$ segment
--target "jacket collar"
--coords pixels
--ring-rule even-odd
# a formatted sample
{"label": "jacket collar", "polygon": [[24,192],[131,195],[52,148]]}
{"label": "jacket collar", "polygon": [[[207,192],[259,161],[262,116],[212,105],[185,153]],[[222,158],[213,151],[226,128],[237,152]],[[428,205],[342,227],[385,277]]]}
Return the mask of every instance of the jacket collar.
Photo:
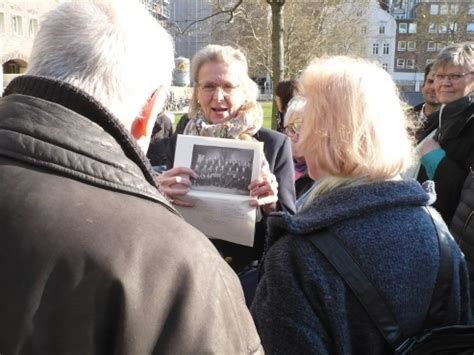
{"label": "jacket collar", "polygon": [[316,197],[308,207],[296,215],[291,215],[282,213],[270,215],[269,221],[270,234],[281,235],[286,233],[297,234],[308,234],[352,218],[370,214],[382,209],[404,206],[427,206],[435,201],[434,182],[428,181],[422,187],[416,180],[390,180],[379,182],[369,183],[338,189]]}
{"label": "jacket collar", "polygon": [[15,136],[8,135],[0,139],[0,154],[12,157],[65,173],[92,183],[157,200],[176,213],[174,209],[159,192],[152,175],[151,166],[143,153],[123,125],[100,104],[96,100],[79,89],[69,84],[49,78],[25,75],[14,79],[5,90],[4,97],[0,102],[0,108],[2,115],[0,126],[16,132]]}
{"label": "jacket collar", "polygon": [[448,117],[445,119],[449,119],[449,117],[456,116],[460,114],[470,107],[471,107],[472,104],[474,99],[474,92],[472,92],[466,96],[445,105],[443,109],[443,116],[445,115]]}
{"label": "jacket collar", "polygon": [[463,132],[466,125],[473,119],[474,113],[474,106],[473,102],[474,98],[474,93],[471,93],[464,97],[443,106],[440,111],[440,118],[439,141],[442,142],[448,140],[457,138]]}

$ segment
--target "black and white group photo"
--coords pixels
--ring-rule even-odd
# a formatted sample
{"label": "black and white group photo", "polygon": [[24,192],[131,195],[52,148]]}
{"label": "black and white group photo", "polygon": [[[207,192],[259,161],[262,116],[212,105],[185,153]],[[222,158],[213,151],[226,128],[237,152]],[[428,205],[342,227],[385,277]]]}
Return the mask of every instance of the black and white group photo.
{"label": "black and white group photo", "polygon": [[225,193],[243,195],[249,195],[248,185],[251,181],[254,150],[248,149],[243,149],[201,145],[194,145],[192,155],[191,168],[197,173],[198,177],[193,182],[193,190]]}

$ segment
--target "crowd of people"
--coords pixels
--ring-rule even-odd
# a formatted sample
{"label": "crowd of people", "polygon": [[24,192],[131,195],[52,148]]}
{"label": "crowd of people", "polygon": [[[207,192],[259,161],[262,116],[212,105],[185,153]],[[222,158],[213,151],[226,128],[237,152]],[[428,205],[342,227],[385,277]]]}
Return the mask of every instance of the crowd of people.
{"label": "crowd of people", "polygon": [[[175,127],[154,122],[164,107],[174,64],[174,50],[171,37],[137,1],[88,0],[62,3],[45,16],[33,46],[27,73],[11,81],[0,100],[0,285],[0,354],[46,353],[50,354],[249,353],[386,354],[394,349],[354,291],[312,240],[329,236],[342,245],[377,291],[401,332],[393,341],[400,343],[424,330],[442,263],[449,264],[450,274],[444,276],[446,291],[437,303],[439,314],[429,314],[432,327],[472,324],[474,260],[465,257],[458,244],[462,239],[474,246],[473,217],[465,218],[466,205],[473,210],[466,186],[474,165],[474,44],[464,43],[448,45],[426,69],[422,91],[425,103],[408,112],[389,73],[365,59],[340,56],[317,58],[302,71],[301,77],[278,84],[279,132],[264,128],[257,86],[248,75],[248,62],[242,50],[229,46],[209,45],[197,52],[191,62],[193,93],[189,111]],[[195,208],[187,194],[200,185],[238,188],[248,194],[256,213],[254,245],[249,247],[207,237],[184,220],[176,208]],[[257,179],[249,180],[250,161],[230,161],[219,156],[197,155],[192,167],[174,166],[177,134],[260,142],[263,146]],[[146,75],[136,76],[135,64],[145,57],[149,63]],[[444,243],[450,258],[441,259],[440,229],[447,237]]]}

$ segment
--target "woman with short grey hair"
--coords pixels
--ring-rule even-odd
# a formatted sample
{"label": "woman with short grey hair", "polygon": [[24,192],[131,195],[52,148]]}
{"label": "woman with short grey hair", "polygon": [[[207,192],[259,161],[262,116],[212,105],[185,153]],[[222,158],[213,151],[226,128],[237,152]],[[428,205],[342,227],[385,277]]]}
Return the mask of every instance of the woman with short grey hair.
{"label": "woman with short grey hair", "polygon": [[474,86],[474,48],[473,43],[461,43],[451,45],[442,50],[437,57],[433,65],[436,95],[442,106],[439,113],[435,113],[438,117],[438,125],[435,132],[420,143],[421,168],[417,178],[421,182],[429,179],[435,181],[437,199],[434,205],[448,225],[451,221],[455,210],[459,203],[460,191],[470,168],[474,166],[474,96],[473,92]]}

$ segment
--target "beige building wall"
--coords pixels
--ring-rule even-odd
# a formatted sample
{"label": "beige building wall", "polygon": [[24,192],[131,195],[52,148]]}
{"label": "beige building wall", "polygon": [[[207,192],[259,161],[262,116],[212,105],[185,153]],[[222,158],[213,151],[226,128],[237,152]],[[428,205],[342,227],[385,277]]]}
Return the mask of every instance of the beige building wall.
{"label": "beige building wall", "polygon": [[29,57],[33,41],[41,24],[42,15],[58,4],[61,0],[0,0],[0,93],[3,92],[4,87],[15,77],[25,72],[27,67]]}

